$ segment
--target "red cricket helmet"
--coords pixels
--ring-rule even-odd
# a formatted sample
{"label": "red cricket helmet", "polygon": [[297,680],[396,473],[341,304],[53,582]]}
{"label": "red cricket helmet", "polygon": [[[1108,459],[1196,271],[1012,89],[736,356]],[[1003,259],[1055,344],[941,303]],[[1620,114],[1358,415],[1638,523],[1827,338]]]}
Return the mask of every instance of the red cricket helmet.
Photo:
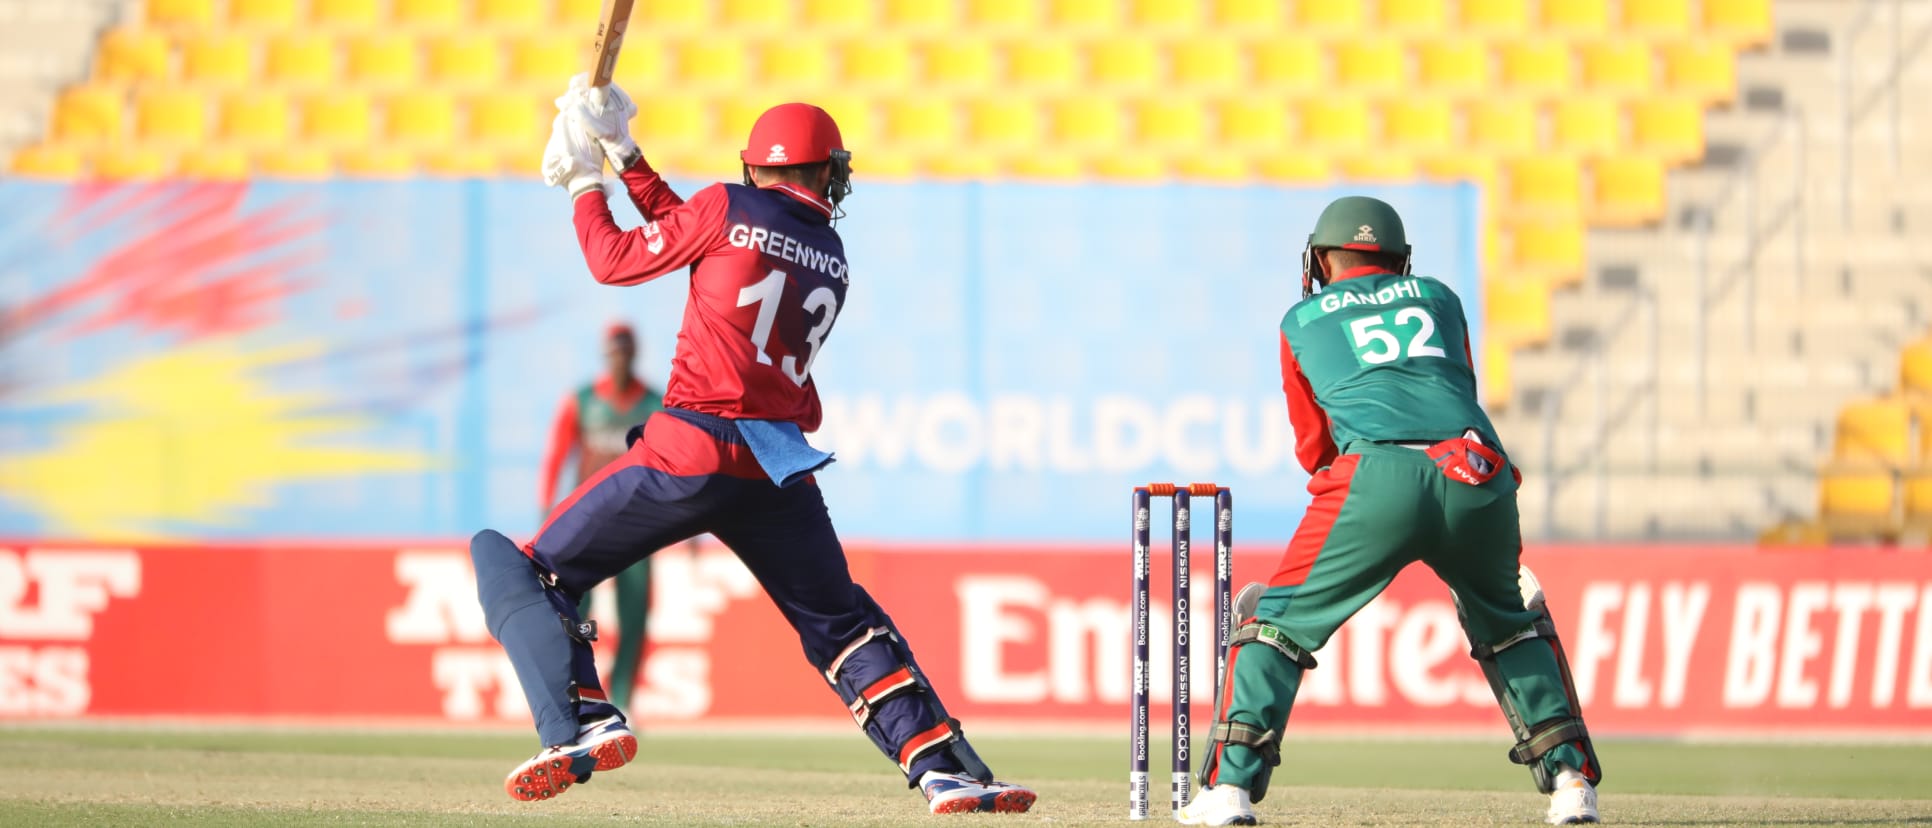
{"label": "red cricket helmet", "polygon": [[833,206],[835,220],[843,214],[838,205],[852,190],[850,178],[850,153],[844,149],[838,126],[828,112],[814,105],[796,102],[774,106],[762,114],[753,125],[745,148],[740,154],[745,169],[744,184],[752,185],[749,167],[782,166],[829,162],[831,169],[825,196]]}
{"label": "red cricket helmet", "polygon": [[770,108],[757,119],[749,135],[747,146],[741,153],[741,161],[750,166],[786,166],[827,161],[834,150],[844,150],[838,126],[830,115],[819,107],[804,103],[787,103]]}

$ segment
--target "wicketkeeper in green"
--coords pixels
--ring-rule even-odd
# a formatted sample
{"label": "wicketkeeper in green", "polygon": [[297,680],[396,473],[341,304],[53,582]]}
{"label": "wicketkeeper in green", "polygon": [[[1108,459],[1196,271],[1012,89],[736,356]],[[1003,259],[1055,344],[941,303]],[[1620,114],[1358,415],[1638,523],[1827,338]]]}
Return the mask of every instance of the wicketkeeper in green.
{"label": "wicketkeeper in green", "polygon": [[1303,297],[1281,321],[1281,363],[1298,457],[1311,474],[1312,501],[1270,583],[1249,585],[1236,600],[1236,630],[1197,797],[1180,812],[1183,823],[1201,825],[1256,824],[1250,803],[1263,800],[1302,673],[1317,666],[1313,655],[1346,620],[1380,593],[1403,567],[1421,560],[1449,586],[1476,657],[1517,739],[1509,759],[1529,766],[1540,791],[1550,795],[1549,823],[1597,822],[1594,787],[1601,774],[1551,619],[1532,575],[1520,567],[1521,542],[1516,497],[1520,479],[1477,398],[1465,316],[1458,298],[1443,282],[1410,273],[1410,250],[1400,218],[1391,206],[1370,197],[1344,197],[1322,211],[1303,255]]}

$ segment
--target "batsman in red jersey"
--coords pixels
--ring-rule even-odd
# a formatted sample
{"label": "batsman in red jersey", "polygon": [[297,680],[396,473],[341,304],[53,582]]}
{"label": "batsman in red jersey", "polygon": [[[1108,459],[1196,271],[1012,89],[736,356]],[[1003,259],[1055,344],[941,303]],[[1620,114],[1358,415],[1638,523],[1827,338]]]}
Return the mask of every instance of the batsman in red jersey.
{"label": "batsman in red jersey", "polygon": [[[586,88],[581,75],[562,98],[543,166],[546,181],[571,193],[576,233],[592,276],[603,285],[636,285],[689,267],[690,287],[662,411],[631,432],[628,452],[587,479],[556,508],[531,542],[520,547],[492,529],[476,534],[471,550],[487,624],[508,653],[530,705],[544,750],[512,771],[505,788],[517,800],[547,799],[598,772],[621,767],[635,754],[637,741],[600,686],[589,643],[596,630],[579,619],[575,602],[586,590],[664,546],[708,531],[736,553],[796,631],[806,657],[827,681],[860,727],[926,797],[932,813],[1025,812],[1036,798],[1031,789],[995,780],[945,709],[890,617],[852,578],[813,474],[832,460],[803,438],[820,425],[821,407],[811,371],[843,306],[850,279],[841,239],[832,224],[850,187],[850,159],[833,118],[817,107],[797,102],[771,108],[757,120],[742,152],[743,184],[713,184],[682,200],[644,160],[627,129],[636,108],[618,87]],[[601,167],[608,157],[646,223],[629,231],[617,227],[603,195]]]}

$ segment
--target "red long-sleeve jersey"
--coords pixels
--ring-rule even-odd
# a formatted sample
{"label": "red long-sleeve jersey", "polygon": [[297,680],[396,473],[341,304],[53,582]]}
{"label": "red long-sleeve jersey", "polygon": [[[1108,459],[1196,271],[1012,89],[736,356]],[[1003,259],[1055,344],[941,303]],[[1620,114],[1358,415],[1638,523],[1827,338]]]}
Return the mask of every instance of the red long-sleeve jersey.
{"label": "red long-sleeve jersey", "polygon": [[578,197],[574,205],[576,232],[591,273],[601,284],[636,285],[688,266],[692,268],[689,293],[664,398],[665,405],[731,418],[791,421],[807,432],[817,429],[823,413],[810,370],[841,308],[849,278],[841,240],[830,224],[832,205],[814,193],[786,184],[758,188],[716,183],[683,200],[641,159],[620,175],[646,223],[631,230],[619,230],[603,197]]}

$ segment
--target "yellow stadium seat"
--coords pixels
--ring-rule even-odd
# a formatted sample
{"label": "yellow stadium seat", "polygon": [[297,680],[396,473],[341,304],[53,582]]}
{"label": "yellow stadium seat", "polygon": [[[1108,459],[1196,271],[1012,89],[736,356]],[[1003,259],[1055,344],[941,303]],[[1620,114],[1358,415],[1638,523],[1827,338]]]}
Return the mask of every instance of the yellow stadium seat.
{"label": "yellow stadium seat", "polygon": [[1549,286],[1541,281],[1506,272],[1489,274],[1483,285],[1483,305],[1490,342],[1503,344],[1505,353],[1512,347],[1540,344],[1548,341],[1552,329]]}
{"label": "yellow stadium seat", "polygon": [[915,177],[920,167],[919,158],[913,153],[899,152],[884,148],[864,151],[863,155],[855,155],[854,166],[854,176],[865,182],[906,180]]}
{"label": "yellow stadium seat", "polygon": [[733,40],[705,38],[687,41],[675,47],[674,56],[675,76],[681,87],[698,86],[733,89],[744,87],[751,74],[747,51],[742,44]]}
{"label": "yellow stadium seat", "polygon": [[1520,223],[1510,231],[1508,254],[1509,267],[1516,272],[1555,285],[1564,286],[1573,285],[1581,281],[1585,263],[1584,228],[1580,221],[1540,220],[1536,222]]}
{"label": "yellow stadium seat", "polygon": [[1299,91],[1317,90],[1328,82],[1324,55],[1320,43],[1304,38],[1280,36],[1265,39],[1251,44],[1249,51],[1253,77],[1258,92]]}
{"label": "yellow stadium seat", "polygon": [[1031,91],[1049,91],[1065,89],[1074,85],[1079,79],[1079,60],[1073,45],[1065,39],[1027,39],[1008,44],[1006,51],[1008,79],[1017,87]]}
{"label": "yellow stadium seat", "polygon": [[[535,170],[525,165],[505,162],[510,160],[504,153],[468,145],[444,148],[419,154],[418,161],[429,175],[445,177],[478,178],[492,177],[504,173],[514,176],[527,176]],[[528,160],[519,156],[514,160]]]}
{"label": "yellow stadium seat", "polygon": [[112,181],[135,180],[153,180],[165,177],[172,171],[172,154],[152,147],[134,146],[102,150],[96,153],[91,170],[95,178]]}
{"label": "yellow stadium seat", "polygon": [[1041,145],[1044,134],[1044,126],[1039,104],[1030,98],[1009,94],[981,97],[967,103],[968,136],[975,151],[982,147],[995,152],[1007,152],[1031,149]]}
{"label": "yellow stadium seat", "polygon": [[1536,107],[1527,101],[1502,98],[1473,101],[1465,105],[1463,122],[1471,145],[1478,149],[1498,155],[1514,155],[1532,152],[1539,148],[1538,117]]}
{"label": "yellow stadium seat", "polygon": [[1674,99],[1652,99],[1632,103],[1630,117],[1633,142],[1639,151],[1670,163],[1686,163],[1700,159],[1704,153],[1703,111],[1701,105],[1692,100]]}
{"label": "yellow stadium seat", "polygon": [[1833,453],[1834,459],[1845,462],[1876,463],[1892,466],[1903,466],[1915,461],[1917,453],[1912,445],[1915,414],[1914,408],[1903,398],[1874,398],[1849,402],[1841,409],[1837,418]]}
{"label": "yellow stadium seat", "polygon": [[1256,155],[1252,160],[1252,167],[1258,178],[1269,182],[1290,185],[1314,185],[1331,183],[1336,178],[1336,169],[1332,158],[1321,153],[1290,150],[1269,154]]}
{"label": "yellow stadium seat", "polygon": [[1496,179],[1498,163],[1494,157],[1474,152],[1448,152],[1438,155],[1423,157],[1420,162],[1421,174],[1428,180],[1448,183],[1469,182],[1488,192]]}
{"label": "yellow stadium seat", "polygon": [[1895,476],[1890,470],[1867,468],[1829,468],[1820,477],[1820,516],[1836,537],[1858,537],[1882,534],[1893,528],[1897,488]]}
{"label": "yellow stadium seat", "polygon": [[265,74],[269,80],[279,85],[306,88],[323,87],[331,84],[338,78],[338,62],[336,44],[331,38],[319,35],[295,33],[276,36],[269,40],[264,62]]}
{"label": "yellow stadium seat", "polygon": [[428,77],[437,84],[452,88],[481,88],[495,85],[502,79],[504,71],[502,58],[503,50],[496,37],[487,33],[462,33],[433,38],[427,42]]}
{"label": "yellow stadium seat", "polygon": [[423,28],[452,27],[464,22],[467,17],[462,0],[391,0],[392,5],[390,15],[394,22],[402,25]]}
{"label": "yellow stadium seat", "polygon": [[868,0],[804,0],[803,21],[806,27],[815,31],[846,30],[864,30],[876,27],[878,16],[873,3]]}
{"label": "yellow stadium seat", "polygon": [[1501,45],[1499,51],[1504,87],[1519,93],[1537,95],[1557,95],[1572,92],[1574,83],[1573,54],[1567,43],[1546,39],[1535,39],[1509,42]]}
{"label": "yellow stadium seat", "polygon": [[956,108],[953,102],[944,98],[906,96],[889,98],[883,106],[884,135],[888,144],[903,148],[940,148],[953,149],[961,132]]}
{"label": "yellow stadium seat", "polygon": [[252,38],[229,31],[197,34],[183,39],[182,72],[184,80],[195,85],[234,87],[258,81],[254,66],[255,45]]}
{"label": "yellow stadium seat", "polygon": [[1116,0],[1048,0],[1049,23],[1052,28],[1059,31],[1111,31],[1120,27],[1121,21],[1120,3]]}
{"label": "yellow stadium seat", "polygon": [[1288,142],[1287,109],[1283,102],[1257,97],[1243,96],[1221,101],[1215,107],[1218,124],[1219,142],[1232,148],[1267,153],[1293,152]]}
{"label": "yellow stadium seat", "polygon": [[83,86],[68,89],[59,96],[53,115],[53,138],[62,141],[85,143],[116,140],[124,137],[124,118],[126,99],[119,89]]}
{"label": "yellow stadium seat", "polygon": [[1170,33],[1179,32],[1192,32],[1201,28],[1204,23],[1205,10],[1200,2],[1175,2],[1171,0],[1131,0],[1129,14],[1132,29],[1137,31]]}
{"label": "yellow stadium seat", "polygon": [[1507,406],[1513,390],[1511,368],[1512,350],[1492,334],[1484,342],[1477,357],[1481,365],[1477,392],[1486,406],[1501,407]]}
{"label": "yellow stadium seat", "polygon": [[1108,87],[1130,89],[1147,89],[1160,80],[1162,74],[1159,51],[1152,40],[1141,38],[1112,38],[1095,43],[1089,47],[1087,58],[1090,83]]}
{"label": "yellow stadium seat", "polygon": [[755,121],[765,110],[783,101],[761,94],[728,97],[713,102],[714,139],[729,147],[728,153],[735,157],[739,149],[743,148]]}
{"label": "yellow stadium seat", "polygon": [[895,38],[863,38],[845,43],[840,50],[843,57],[842,76],[847,82],[864,86],[894,89],[909,89],[914,73],[914,58],[908,41]]}
{"label": "yellow stadium seat", "polygon": [[76,147],[61,145],[42,145],[25,148],[12,156],[11,171],[17,175],[35,178],[78,178],[85,169],[85,161],[81,152]]}
{"label": "yellow stadium seat", "polygon": [[[228,0],[228,20],[237,27],[267,29],[288,29],[293,27],[297,20],[297,0]],[[243,159],[243,169],[246,169],[246,159]]]}
{"label": "yellow stadium seat", "polygon": [[978,28],[1032,32],[1040,30],[1041,22],[1040,3],[1035,0],[964,0],[966,9],[965,18],[967,25]]}
{"label": "yellow stadium seat", "polygon": [[1173,42],[1168,49],[1169,76],[1172,81],[1190,89],[1201,90],[1228,90],[1238,88],[1245,80],[1245,73],[1238,44],[1230,39],[1214,36],[1203,36]]}
{"label": "yellow stadium seat", "polygon": [[1908,526],[1922,530],[1932,526],[1932,471],[1923,471],[1908,477],[1904,480],[1902,493],[1904,520]]}
{"label": "yellow stadium seat", "polygon": [[357,29],[375,29],[381,20],[376,0],[309,0],[310,20],[315,24]]}
{"label": "yellow stadium seat", "polygon": [[1454,145],[1454,115],[1449,102],[1441,98],[1418,96],[1391,99],[1381,106],[1382,135],[1385,143],[1396,148],[1417,151],[1432,151],[1446,149]]}
{"label": "yellow stadium seat", "polygon": [[119,29],[109,32],[101,38],[97,55],[95,76],[97,80],[120,82],[147,82],[166,81],[172,73],[172,45],[167,34],[155,29]]}
{"label": "yellow stadium seat", "polygon": [[1416,48],[1419,79],[1422,85],[1435,92],[1461,96],[1491,93],[1491,60],[1488,48],[1480,40],[1429,40]]}
{"label": "yellow stadium seat", "polygon": [[264,177],[290,179],[322,179],[330,177],[335,172],[335,159],[328,151],[314,147],[284,147],[264,150],[256,154],[253,161],[253,168]]}
{"label": "yellow stadium seat", "polygon": [[1760,547],[1813,548],[1827,546],[1831,541],[1829,530],[1821,521],[1784,520],[1760,532],[1756,540]]}
{"label": "yellow stadium seat", "polygon": [[1300,103],[1297,108],[1300,139],[1313,147],[1350,152],[1368,150],[1370,131],[1368,106],[1359,99],[1339,96],[1311,98]]}
{"label": "yellow stadium seat", "polygon": [[996,82],[998,67],[993,46],[986,39],[960,36],[945,36],[923,44],[919,50],[923,56],[924,77],[926,84],[971,90],[991,89]]}
{"label": "yellow stadium seat", "polygon": [[[712,17],[713,3],[690,0],[638,0],[634,10],[629,32],[633,34],[643,32],[698,32],[714,30],[721,24]],[[597,20],[598,11],[593,11],[583,18],[589,21]]]}
{"label": "yellow stadium seat", "polygon": [[1735,97],[1737,89],[1736,70],[1736,53],[1730,45],[1699,40],[1670,42],[1661,48],[1663,58],[1665,83],[1671,93],[1710,103],[1727,103]]}
{"label": "yellow stadium seat", "polygon": [[1502,35],[1507,36],[1519,35],[1528,31],[1530,20],[1528,0],[1462,0],[1458,22],[1461,33],[1490,36]]}
{"label": "yellow stadium seat", "polygon": [[[930,0],[884,0],[883,18],[887,28],[902,31],[929,31],[956,32],[962,22],[959,2],[934,2]],[[902,165],[909,167],[917,164],[908,156]]]}
{"label": "yellow stadium seat", "polygon": [[369,95],[358,91],[337,91],[319,93],[307,99],[302,106],[304,137],[319,144],[338,145],[366,143],[372,133],[372,107]]}
{"label": "yellow stadium seat", "polygon": [[186,89],[143,89],[133,97],[133,119],[137,140],[154,145],[193,145],[209,136],[209,106],[200,93]]}
{"label": "yellow stadium seat", "polygon": [[178,156],[176,171],[179,176],[199,180],[237,181],[248,178],[251,173],[251,162],[247,153],[239,148],[217,146],[193,148],[183,152]]}
{"label": "yellow stadium seat", "polygon": [[937,151],[929,151],[921,154],[917,160],[919,176],[926,179],[947,180],[980,180],[999,177],[1025,179],[1067,177],[1055,173],[1066,168],[1062,165],[1056,165],[1053,161],[1070,162],[1074,165],[1071,175],[1078,175],[1078,158],[1063,153],[1052,159],[1042,158],[1036,153],[1028,159],[1029,163],[1008,169],[1003,159],[977,154]]}
{"label": "yellow stadium seat", "polygon": [[834,74],[833,59],[835,51],[817,40],[788,38],[781,37],[760,47],[759,72],[767,84],[788,88],[815,90],[829,87]]}
{"label": "yellow stadium seat", "polygon": [[788,0],[723,0],[720,4],[720,22],[725,30],[738,32],[769,29],[788,30],[795,28],[797,23],[794,4]]}
{"label": "yellow stadium seat", "polygon": [[[1932,400],[1932,337],[1925,337],[1907,345],[1901,354],[1900,367],[1900,387],[1903,392]],[[1932,452],[1932,439],[1925,439],[1922,447],[1928,452]]]}
{"label": "yellow stadium seat", "polygon": [[1049,136],[1054,148],[1075,148],[1085,150],[1112,149],[1124,146],[1127,132],[1126,120],[1120,103],[1112,99],[1084,94],[1079,96],[1057,100],[1049,104]]}
{"label": "yellow stadium seat", "polygon": [[385,111],[386,136],[392,145],[409,147],[442,147],[451,144],[456,134],[456,102],[447,92],[439,91],[413,91],[400,94],[390,99]]}
{"label": "yellow stadium seat", "polygon": [[[557,34],[547,34],[520,38],[512,43],[510,53],[510,76],[514,80],[549,88],[558,86],[561,81],[585,70],[591,59],[588,41]],[[617,71],[623,72],[629,62],[621,53]]]}
{"label": "yellow stadium seat", "polygon": [[[602,6],[605,0],[556,0],[554,7],[554,20],[565,27],[589,25],[593,26],[600,18]],[[642,19],[634,7],[633,20]]]}
{"label": "yellow stadium seat", "polygon": [[1382,0],[1377,15],[1377,28],[1385,32],[1409,32],[1427,34],[1435,34],[1448,29],[1448,0]]}
{"label": "yellow stadium seat", "polygon": [[1359,2],[1335,2],[1331,0],[1296,0],[1294,7],[1293,25],[1298,30],[1312,30],[1348,34],[1367,31],[1365,8],[1370,4]]}
{"label": "yellow stadium seat", "polygon": [[526,93],[497,91],[480,94],[468,101],[467,138],[487,146],[501,147],[514,146],[540,147],[544,141],[550,120],[554,115],[548,101]]}
{"label": "yellow stadium seat", "polygon": [[1634,39],[1597,41],[1585,45],[1580,49],[1584,83],[1591,89],[1598,92],[1633,97],[1645,95],[1652,90],[1656,59],[1648,42]]}
{"label": "yellow stadium seat", "polygon": [[1574,159],[1566,155],[1536,155],[1507,160],[1503,166],[1507,182],[1507,205],[1526,214],[1541,218],[1556,216],[1573,216],[1579,214],[1583,205],[1581,169]]}
{"label": "yellow stadium seat", "polygon": [[292,107],[286,94],[271,88],[238,91],[230,94],[223,99],[217,134],[223,142],[245,147],[267,147],[287,144],[292,133]]}
{"label": "yellow stadium seat", "polygon": [[1623,135],[1621,113],[1615,102],[1604,98],[1577,97],[1558,100],[1552,107],[1552,132],[1555,148],[1582,157],[1591,158],[1618,153],[1626,144]]}
{"label": "yellow stadium seat", "polygon": [[[825,110],[838,124],[843,142],[848,150],[869,152],[880,148],[883,143],[879,137],[879,127],[875,103],[877,97],[861,92],[842,92],[838,93],[821,93],[812,97],[812,102]],[[746,136],[726,136],[741,145]]]}
{"label": "yellow stadium seat", "polygon": [[338,166],[342,173],[349,176],[368,178],[402,178],[414,176],[417,171],[417,157],[413,152],[390,146],[352,148],[339,153],[337,159]]}
{"label": "yellow stadium seat", "polygon": [[1211,18],[1217,26],[1235,33],[1279,30],[1284,22],[1282,3],[1278,0],[1214,0]]}
{"label": "yellow stadium seat", "polygon": [[1084,165],[1096,177],[1112,181],[1147,182],[1169,178],[1169,166],[1164,158],[1147,153],[1133,152],[1104,152],[1087,156]]}
{"label": "yellow stadium seat", "polygon": [[1702,0],[1703,28],[1706,33],[1724,38],[1737,47],[1749,48],[1770,43],[1773,31],[1771,0]]}
{"label": "yellow stadium seat", "polygon": [[543,0],[475,0],[474,20],[481,24],[500,28],[528,30],[543,23],[545,7]]}
{"label": "yellow stadium seat", "polygon": [[1257,174],[1252,168],[1247,158],[1237,153],[1212,152],[1208,153],[1189,153],[1173,158],[1171,164],[1173,172],[1176,176],[1186,180],[1228,184],[1246,184],[1257,178]]}
{"label": "yellow stadium seat", "polygon": [[1337,82],[1352,90],[1387,92],[1408,86],[1407,61],[1404,42],[1385,38],[1362,38],[1345,40],[1332,46]]}
{"label": "yellow stadium seat", "polygon": [[1600,158],[1591,165],[1592,197],[1590,218],[1593,224],[1607,226],[1633,226],[1655,224],[1666,217],[1665,168],[1657,159],[1638,156]]}
{"label": "yellow stadium seat", "polygon": [[1543,30],[1570,36],[1596,36],[1608,33],[1610,17],[1610,0],[1543,0],[1541,8],[1540,25]]}
{"label": "yellow stadium seat", "polygon": [[417,53],[417,41],[414,37],[390,33],[370,33],[351,37],[346,44],[348,78],[367,87],[398,88],[415,84],[420,76]]}
{"label": "yellow stadium seat", "polygon": [[[647,153],[666,148],[681,149],[703,145],[712,134],[710,112],[706,99],[694,95],[675,94],[671,95],[648,95],[636,100],[640,112],[633,122],[633,133]],[[735,158],[735,149],[743,149],[744,136],[722,136],[722,147],[711,149],[715,152],[726,152]],[[544,112],[541,129],[548,129],[551,112]]]}
{"label": "yellow stadium seat", "polygon": [[146,21],[157,26],[199,27],[208,25],[214,21],[214,0],[148,0],[144,5]]}
{"label": "yellow stadium seat", "polygon": [[1416,157],[1404,153],[1379,151],[1350,155],[1341,158],[1338,163],[1338,171],[1341,178],[1348,181],[1380,183],[1412,183],[1420,174],[1420,167]]}
{"label": "yellow stadium seat", "polygon": [[1690,31],[1690,4],[1681,0],[1620,0],[1621,13],[1620,28],[1624,31],[1651,35],[1677,37],[1687,35]]}
{"label": "yellow stadium seat", "polygon": [[1145,146],[1165,151],[1199,151],[1207,148],[1209,133],[1208,115],[1202,102],[1196,98],[1180,96],[1159,95],[1135,102],[1133,109],[1136,137],[1135,146]]}

